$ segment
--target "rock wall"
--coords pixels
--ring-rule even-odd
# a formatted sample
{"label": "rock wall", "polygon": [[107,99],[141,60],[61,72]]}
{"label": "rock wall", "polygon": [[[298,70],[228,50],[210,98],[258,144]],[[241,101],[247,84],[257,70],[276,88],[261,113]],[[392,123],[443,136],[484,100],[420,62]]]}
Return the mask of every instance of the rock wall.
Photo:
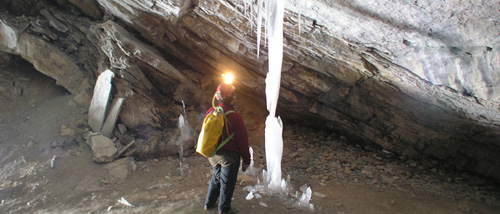
{"label": "rock wall", "polygon": [[[472,0],[458,1],[433,1],[365,0],[342,1],[338,0],[328,1],[316,0],[310,1],[290,0],[288,5],[289,9],[317,21],[318,25],[325,26],[330,33],[364,46],[376,48],[392,57],[391,61],[407,69],[411,72],[435,85],[444,85],[459,91],[487,100],[500,101],[499,64],[494,62],[500,61],[500,40],[498,28],[500,20],[494,17],[499,17],[500,1],[476,1]],[[306,22],[302,24],[311,24],[311,22]]]}
{"label": "rock wall", "polygon": [[[485,43],[483,55],[474,53],[471,60],[462,60],[468,49],[464,43],[454,45],[444,44],[436,49],[451,50],[451,55],[443,55],[445,51],[430,52],[414,60],[411,53],[428,50],[426,46],[418,49],[422,43],[433,41],[443,33],[421,40],[416,37],[404,37],[395,45],[389,41],[378,41],[386,35],[397,37],[399,32],[394,30],[400,25],[391,25],[392,31],[379,30],[382,35],[376,35],[377,25],[368,30],[367,23],[381,23],[375,11],[367,15],[366,7],[374,8],[371,0],[362,7],[339,1],[314,1],[318,5],[307,3],[320,16],[315,18],[293,0],[285,14],[284,59],[278,113],[284,120],[344,135],[354,142],[379,146],[407,158],[432,157],[448,161],[458,168],[472,171],[494,178],[500,178],[500,124],[499,103],[496,96],[498,74],[498,49]],[[191,113],[187,116],[194,127],[199,121],[199,116],[208,106],[219,75],[229,69],[237,74],[237,87],[242,95],[258,102],[264,102],[264,80],[267,70],[267,51],[264,39],[257,58],[255,15],[249,12],[255,6],[241,1],[218,0],[195,1],[98,0],[89,2],[95,9],[83,5],[81,1],[60,1],[54,3],[35,1],[41,7],[24,9],[26,16],[6,15],[2,16],[0,46],[2,51],[20,55],[29,60],[29,54],[18,50],[19,39],[32,37],[46,47],[55,47],[53,52],[75,63],[78,69],[67,69],[60,66],[48,75],[58,80],[58,84],[77,92],[81,90],[63,77],[82,73],[82,78],[92,83],[100,72],[109,68],[117,75],[113,81],[115,97],[126,97],[119,119],[139,137],[135,154],[144,158],[176,153],[178,133],[176,126],[178,115],[183,111],[181,102],[185,102]],[[442,69],[439,57],[457,57],[461,59],[456,70]],[[337,32],[359,22],[358,35],[373,34],[375,39],[365,36],[353,41],[354,29],[343,34]],[[416,68],[425,64],[435,71],[433,75],[442,77],[437,83]],[[485,36],[482,40],[494,45],[497,38]],[[41,54],[31,60],[48,60],[47,54]],[[470,76],[457,76],[470,70],[474,71]],[[444,79],[454,80],[461,78],[468,81],[451,81],[445,84]],[[350,16],[360,17],[367,22],[360,22]],[[436,6],[429,2],[422,10]],[[341,19],[341,12],[351,14]],[[333,17],[320,14],[329,13],[338,15]],[[74,8],[66,12],[60,8]],[[241,112],[250,112],[242,106]],[[489,83],[484,81],[489,74]],[[414,13],[418,8],[410,7]],[[479,86],[489,84],[486,88]]]}

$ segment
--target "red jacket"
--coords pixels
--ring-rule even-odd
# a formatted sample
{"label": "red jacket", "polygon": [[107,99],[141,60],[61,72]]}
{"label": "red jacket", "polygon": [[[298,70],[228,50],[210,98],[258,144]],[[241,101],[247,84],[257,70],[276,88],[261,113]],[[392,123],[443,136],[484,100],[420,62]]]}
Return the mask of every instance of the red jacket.
{"label": "red jacket", "polygon": [[[226,115],[226,118],[230,124],[227,128],[228,131],[226,131],[226,126],[224,126],[222,136],[219,140],[219,144],[230,135],[235,132],[235,136],[224,145],[221,149],[226,150],[239,152],[242,157],[244,164],[249,165],[250,163],[250,155],[249,150],[248,135],[246,127],[242,117],[232,106],[228,106],[223,104],[219,104],[219,106],[223,107],[224,112],[233,111],[235,112]],[[205,117],[215,109],[212,106],[206,113]]]}

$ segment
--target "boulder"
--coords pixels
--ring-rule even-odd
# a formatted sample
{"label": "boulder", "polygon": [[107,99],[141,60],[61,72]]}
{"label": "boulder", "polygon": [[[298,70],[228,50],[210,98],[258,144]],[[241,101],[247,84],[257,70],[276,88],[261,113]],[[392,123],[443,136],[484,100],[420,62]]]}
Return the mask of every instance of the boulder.
{"label": "boulder", "polygon": [[133,158],[129,157],[125,158],[118,159],[110,163],[105,164],[103,168],[107,169],[110,175],[112,181],[122,181],[126,179],[129,174],[136,170],[137,166]]}
{"label": "boulder", "polygon": [[74,130],[70,128],[65,125],[62,125],[60,129],[60,135],[63,136],[70,136],[70,137],[74,136],[75,132]]}
{"label": "boulder", "polygon": [[123,135],[124,134],[127,132],[127,127],[123,124],[119,123],[121,124],[117,124],[117,126],[119,133]]}
{"label": "boulder", "polygon": [[99,134],[94,134],[96,135],[90,135],[88,138],[87,143],[90,147],[94,156],[93,160],[98,163],[107,163],[113,161],[115,157],[114,156],[117,152],[118,150],[112,140],[104,136]]}

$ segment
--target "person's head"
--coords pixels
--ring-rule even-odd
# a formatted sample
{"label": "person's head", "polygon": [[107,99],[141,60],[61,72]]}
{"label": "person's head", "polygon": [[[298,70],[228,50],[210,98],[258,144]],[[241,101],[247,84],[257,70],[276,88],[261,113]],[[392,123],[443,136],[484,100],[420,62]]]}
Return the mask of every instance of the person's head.
{"label": "person's head", "polygon": [[223,83],[218,86],[216,91],[215,96],[219,104],[222,103],[225,105],[234,105],[235,100],[235,96],[233,92],[234,92],[235,88],[234,86],[230,84]]}

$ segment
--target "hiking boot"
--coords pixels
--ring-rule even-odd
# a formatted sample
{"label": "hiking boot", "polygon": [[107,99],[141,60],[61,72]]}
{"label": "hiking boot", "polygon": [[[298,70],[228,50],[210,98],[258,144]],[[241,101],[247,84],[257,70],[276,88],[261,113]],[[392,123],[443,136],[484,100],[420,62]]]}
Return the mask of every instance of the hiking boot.
{"label": "hiking boot", "polygon": [[218,214],[231,214],[238,213],[238,210],[235,208],[231,208],[230,210],[226,211],[219,211]]}
{"label": "hiking boot", "polygon": [[215,206],[213,206],[205,205],[204,208],[205,211],[207,211],[211,210],[215,208]]}

